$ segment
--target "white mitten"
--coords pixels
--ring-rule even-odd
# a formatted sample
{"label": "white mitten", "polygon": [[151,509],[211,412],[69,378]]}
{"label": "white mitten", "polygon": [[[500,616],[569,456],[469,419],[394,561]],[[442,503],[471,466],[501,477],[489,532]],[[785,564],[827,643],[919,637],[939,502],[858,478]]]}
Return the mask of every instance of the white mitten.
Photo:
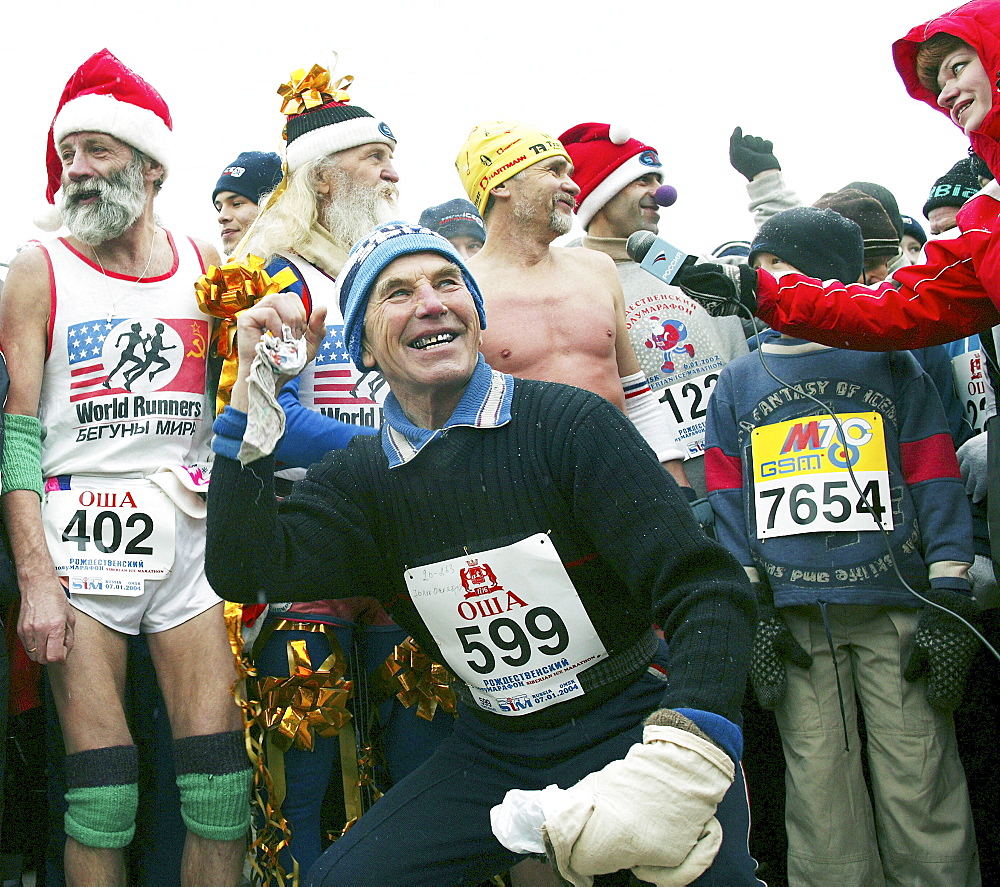
{"label": "white mitten", "polygon": [[709,867],[721,844],[722,832],[713,814],[734,779],[734,764],[726,753],[701,735],[671,726],[646,725],[642,744],[633,745],[624,759],[611,762],[601,770],[586,776],[570,789],[556,793],[548,789],[539,799],[547,816],[541,831],[548,851],[563,878],[577,887],[591,887],[593,876],[631,868],[640,879],[665,887],[689,883]]}
{"label": "white mitten", "polygon": [[987,433],[980,433],[967,441],[956,451],[963,480],[967,494],[973,503],[978,503],[987,497],[988,488]]}

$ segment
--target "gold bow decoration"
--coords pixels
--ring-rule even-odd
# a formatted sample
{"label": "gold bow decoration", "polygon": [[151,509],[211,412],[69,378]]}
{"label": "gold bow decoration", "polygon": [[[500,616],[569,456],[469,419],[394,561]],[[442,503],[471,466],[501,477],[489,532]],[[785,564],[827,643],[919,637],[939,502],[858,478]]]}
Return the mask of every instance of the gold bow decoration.
{"label": "gold bow decoration", "polygon": [[[324,736],[336,736],[351,717],[345,706],[353,691],[353,682],[343,680],[348,661],[330,625],[281,619],[271,621],[264,625],[251,654],[256,656],[274,632],[293,631],[321,633],[326,637],[332,652],[317,669],[313,668],[304,640],[286,641],[290,678],[266,678],[253,683],[261,695],[249,698],[240,690],[233,690],[244,717],[244,730],[248,753],[255,770],[251,800],[258,816],[248,860],[253,871],[252,882],[260,887],[295,887],[300,883],[299,863],[293,856],[290,871],[282,867],[280,855],[291,839],[291,829],[281,810],[287,792],[283,752],[300,741],[307,741],[311,750],[315,731]],[[352,753],[347,769],[353,783],[357,767],[356,756]],[[349,729],[344,735],[354,739]],[[238,689],[246,682],[237,682]],[[287,734],[294,729],[292,738]]]}
{"label": "gold bow decoration", "polygon": [[224,605],[224,620],[232,653],[234,657],[238,681],[248,676],[255,677],[257,673],[245,651],[243,641],[242,604],[227,601]]}
{"label": "gold bow decoration", "polygon": [[315,736],[326,738],[337,736],[342,728],[353,716],[345,706],[353,694],[353,682],[344,680],[346,662],[343,656],[336,651],[330,654],[319,667],[314,669],[304,640],[288,641],[289,678],[266,677],[258,682],[263,720],[263,728],[277,748],[286,751],[294,745],[298,748],[312,751]]}
{"label": "gold bow decoration", "polygon": [[195,290],[201,312],[223,319],[213,338],[219,355],[226,358],[232,353],[236,317],[242,311],[253,306],[265,296],[280,292],[292,284],[297,279],[291,268],[284,268],[272,278],[265,269],[265,261],[258,256],[248,255],[245,259],[229,261],[218,267],[210,266],[206,274],[202,275],[195,284]]}
{"label": "gold bow decoration", "polygon": [[349,102],[350,98],[346,90],[354,80],[353,75],[345,75],[332,84],[330,72],[320,64],[314,64],[307,73],[303,68],[291,72],[289,81],[280,85],[276,92],[282,98],[281,113],[287,116],[295,116],[332,101]]}
{"label": "gold bow decoration", "polygon": [[432,721],[439,706],[453,715],[457,714],[455,693],[449,686],[455,678],[448,669],[430,659],[410,637],[397,646],[376,673],[376,679],[382,682],[393,682],[403,688],[394,694],[407,709],[417,703],[417,715],[425,720]]}

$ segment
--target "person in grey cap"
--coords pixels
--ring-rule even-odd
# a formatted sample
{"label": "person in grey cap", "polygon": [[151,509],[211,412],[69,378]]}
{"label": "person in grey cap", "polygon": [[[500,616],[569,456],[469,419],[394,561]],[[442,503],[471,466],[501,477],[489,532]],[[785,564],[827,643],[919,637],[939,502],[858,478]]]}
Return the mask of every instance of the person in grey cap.
{"label": "person in grey cap", "polygon": [[485,243],[486,235],[485,225],[474,204],[463,198],[457,198],[436,206],[429,207],[422,212],[419,219],[419,224],[447,238],[464,259],[469,259],[479,251]]}
{"label": "person in grey cap", "polygon": [[[515,788],[532,794],[558,784],[569,804],[545,817],[546,842],[560,872],[575,884],[590,883],[595,874],[633,868],[642,880],[688,884],[703,872],[719,876],[703,884],[733,885],[727,848],[726,799],[742,744],[739,715],[755,612],[748,582],[731,555],[701,532],[683,498],[644,440],[618,408],[593,392],[557,383],[521,379],[490,369],[479,350],[485,318],[481,288],[448,240],[417,226],[390,222],[357,243],[337,280],[345,349],[359,368],[378,368],[391,388],[379,437],[358,437],[311,468],[279,506],[273,494],[273,456],[240,452],[268,422],[247,379],[260,335],[287,327],[314,350],[324,334],[322,308],[308,319],[299,298],[272,295],[240,315],[240,370],[228,408],[217,419],[206,566],[217,591],[234,600],[252,600],[259,588],[274,602],[356,594],[360,586],[377,598],[432,659],[452,670],[459,711],[452,734],[422,766],[398,783],[325,852],[302,881],[307,885],[476,884],[503,872],[532,852],[545,853],[536,828],[521,843],[490,812],[516,803]],[[570,800],[586,790],[586,804]]]}
{"label": "person in grey cap", "polygon": [[218,214],[223,250],[227,256],[231,254],[258,214],[262,199],[277,187],[282,178],[282,160],[276,152],[247,151],[242,153],[222,171],[212,195],[213,203]]}

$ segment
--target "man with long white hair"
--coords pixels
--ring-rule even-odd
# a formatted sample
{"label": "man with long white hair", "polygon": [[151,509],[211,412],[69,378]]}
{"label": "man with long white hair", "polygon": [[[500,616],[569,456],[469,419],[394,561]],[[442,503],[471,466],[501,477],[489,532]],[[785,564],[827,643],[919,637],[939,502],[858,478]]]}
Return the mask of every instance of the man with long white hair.
{"label": "man with long white hair", "polygon": [[[281,90],[286,124],[286,176],[262,210],[236,258],[248,253],[263,258],[270,277],[295,275],[282,291],[297,293],[308,311],[325,306],[328,330],[315,361],[279,398],[286,413],[286,430],[278,452],[277,488],[283,493],[329,450],[342,448],[357,434],[374,433],[382,424],[382,402],[389,391],[380,373],[356,368],[344,346],[342,322],[334,289],[353,244],[368,235],[375,226],[396,217],[397,175],[392,163],[396,141],[388,125],[353,103],[320,66],[297,72]],[[266,615],[253,653],[259,674],[289,680],[289,643],[304,642],[313,663],[323,663],[332,656],[354,686],[355,721],[341,729],[347,733],[368,728],[362,713],[369,696],[364,690],[366,675],[360,663],[369,662],[369,670],[381,665],[406,638],[364,586],[357,589],[357,597],[297,603]],[[340,753],[341,735],[314,735],[310,748],[292,746],[279,759],[287,789],[281,812],[291,827],[292,840],[279,851],[278,860],[287,873],[295,861],[304,872],[323,850],[322,806],[325,786],[342,765],[345,785],[361,782],[355,763]],[[393,699],[381,713],[389,779],[396,780],[423,757],[421,743],[433,743],[451,728],[452,715],[442,710],[430,724]],[[365,808],[368,800],[345,797],[345,820]],[[268,766],[279,766],[278,751],[268,751]],[[370,743],[360,733],[359,752]],[[406,747],[395,741],[404,733]]]}

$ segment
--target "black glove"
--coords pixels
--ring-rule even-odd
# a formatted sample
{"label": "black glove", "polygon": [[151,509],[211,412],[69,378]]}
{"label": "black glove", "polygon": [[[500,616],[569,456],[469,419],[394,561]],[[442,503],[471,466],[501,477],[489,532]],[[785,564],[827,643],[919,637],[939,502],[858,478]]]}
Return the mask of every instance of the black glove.
{"label": "black glove", "polygon": [[744,136],[741,127],[737,126],[732,133],[730,141],[730,162],[733,167],[750,181],[759,173],[768,170],[781,170],[780,165],[773,152],[773,145],[771,141],[750,135]]}
{"label": "black glove", "polygon": [[801,668],[809,668],[812,663],[812,656],[801,647],[775,609],[772,590],[763,583],[754,583],[758,601],[758,620],[752,650],[749,674],[753,689],[762,707],[767,710],[773,710],[782,700],[788,687],[784,663],[788,662]]}
{"label": "black glove", "polygon": [[[974,633],[957,619],[934,607],[925,606],[920,617],[914,638],[914,647],[904,673],[905,680],[913,682],[926,675],[926,696],[931,707],[942,713],[952,712],[961,702],[965,681],[974,659],[979,642]],[[978,617],[976,606],[968,591],[968,584],[953,580],[938,579],[932,581],[932,589],[922,595],[974,624]]]}
{"label": "black glove", "polygon": [[707,497],[703,497],[695,500],[689,503],[695,518],[707,536],[716,540],[715,527],[715,515]]}
{"label": "black glove", "polygon": [[757,309],[757,273],[745,264],[734,265],[699,262],[692,256],[688,256],[672,282],[683,290],[685,294],[701,305],[713,316],[733,315],[752,316]]}

